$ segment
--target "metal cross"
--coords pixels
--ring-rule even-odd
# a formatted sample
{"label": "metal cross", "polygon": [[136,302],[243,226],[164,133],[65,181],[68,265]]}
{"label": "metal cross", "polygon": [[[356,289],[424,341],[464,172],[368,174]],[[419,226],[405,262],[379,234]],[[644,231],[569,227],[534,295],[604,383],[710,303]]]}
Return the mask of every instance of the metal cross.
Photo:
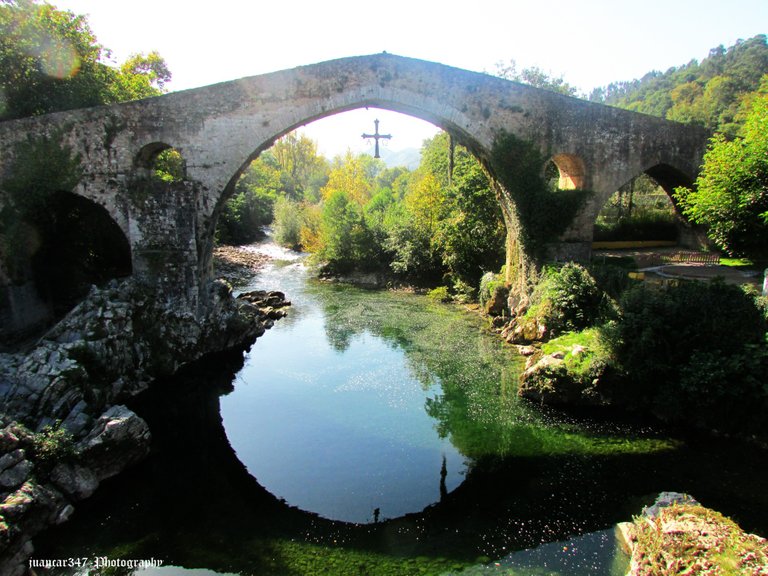
{"label": "metal cross", "polygon": [[362,137],[366,139],[375,138],[375,151],[374,158],[380,158],[379,149],[379,139],[391,139],[393,135],[389,134],[379,134],[379,119],[374,120],[375,128],[375,134],[362,134]]}

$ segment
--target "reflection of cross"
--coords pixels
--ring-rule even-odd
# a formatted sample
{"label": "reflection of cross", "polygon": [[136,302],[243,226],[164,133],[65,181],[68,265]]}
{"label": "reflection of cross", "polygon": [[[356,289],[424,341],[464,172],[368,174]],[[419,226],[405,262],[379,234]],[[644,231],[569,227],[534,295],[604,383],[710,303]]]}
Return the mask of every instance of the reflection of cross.
{"label": "reflection of cross", "polygon": [[374,158],[380,158],[379,149],[379,139],[391,139],[393,135],[389,134],[384,135],[379,133],[379,128],[378,130],[379,123],[379,119],[374,120],[375,126],[375,134],[362,134],[362,137],[367,139],[370,138],[375,138],[375,153]]}

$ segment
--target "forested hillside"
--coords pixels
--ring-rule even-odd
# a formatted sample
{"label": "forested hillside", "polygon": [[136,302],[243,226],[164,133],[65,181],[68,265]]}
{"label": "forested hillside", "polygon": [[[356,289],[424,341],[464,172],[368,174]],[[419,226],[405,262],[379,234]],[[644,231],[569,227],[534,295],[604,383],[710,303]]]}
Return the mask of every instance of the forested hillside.
{"label": "forested hillside", "polygon": [[651,71],[640,79],[612,83],[607,86],[594,89],[589,96],[589,100],[653,115],[680,122],[698,124],[731,136],[738,134],[754,92],[759,88],[762,77],[768,73],[768,47],[766,35],[762,34],[746,40],[741,40],[727,49],[721,45],[710,50],[709,56],[702,61],[692,60],[686,64],[671,68],[665,72]]}

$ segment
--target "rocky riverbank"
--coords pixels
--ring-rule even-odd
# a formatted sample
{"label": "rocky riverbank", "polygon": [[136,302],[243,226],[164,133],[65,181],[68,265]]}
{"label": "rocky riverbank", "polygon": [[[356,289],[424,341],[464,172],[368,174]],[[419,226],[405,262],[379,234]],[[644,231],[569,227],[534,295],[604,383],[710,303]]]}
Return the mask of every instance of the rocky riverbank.
{"label": "rocky riverbank", "polygon": [[252,278],[270,259],[270,257],[262,253],[254,251],[248,246],[229,246],[223,245],[215,248],[213,253],[215,270],[217,278],[222,279],[235,286],[240,285]]}
{"label": "rocky riverbank", "polygon": [[0,354],[0,574],[12,576],[25,574],[25,560],[33,552],[32,537],[45,527],[67,521],[77,502],[91,495],[101,481],[113,476],[148,454],[152,435],[146,423],[123,404],[147,388],[155,378],[174,373],[179,367],[212,352],[248,346],[285,313],[282,308],[288,304],[281,293],[253,294],[235,300],[225,282],[210,283],[204,314],[195,313],[182,303],[159,301],[152,292],[129,279],[91,290],[90,294],[26,354]]}

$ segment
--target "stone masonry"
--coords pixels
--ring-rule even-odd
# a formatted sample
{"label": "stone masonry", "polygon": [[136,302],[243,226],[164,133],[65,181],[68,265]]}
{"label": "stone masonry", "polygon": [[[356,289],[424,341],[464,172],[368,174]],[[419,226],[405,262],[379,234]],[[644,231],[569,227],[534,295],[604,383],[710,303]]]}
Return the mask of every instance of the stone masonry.
{"label": "stone masonry", "polygon": [[[595,216],[610,194],[637,175],[647,172],[668,188],[695,179],[709,136],[700,129],[549,92],[487,75],[384,53],[336,60],[121,104],[58,113],[0,123],[0,187],[12,168],[16,144],[25,139],[55,134],[80,157],[84,174],[74,192],[103,206],[126,235],[131,245],[134,276],[174,299],[185,300],[195,315],[205,315],[205,286],[211,279],[211,255],[217,214],[247,163],[291,130],[318,119],[355,108],[373,106],[402,112],[431,122],[451,133],[455,140],[469,148],[487,168],[495,138],[506,132],[534,143],[560,168],[561,187],[591,190],[593,194],[561,239],[567,255],[588,254]],[[185,181],[168,194],[143,190],[151,161],[158,152],[170,146],[181,153],[186,163]],[[0,285],[5,274],[0,268]]]}

